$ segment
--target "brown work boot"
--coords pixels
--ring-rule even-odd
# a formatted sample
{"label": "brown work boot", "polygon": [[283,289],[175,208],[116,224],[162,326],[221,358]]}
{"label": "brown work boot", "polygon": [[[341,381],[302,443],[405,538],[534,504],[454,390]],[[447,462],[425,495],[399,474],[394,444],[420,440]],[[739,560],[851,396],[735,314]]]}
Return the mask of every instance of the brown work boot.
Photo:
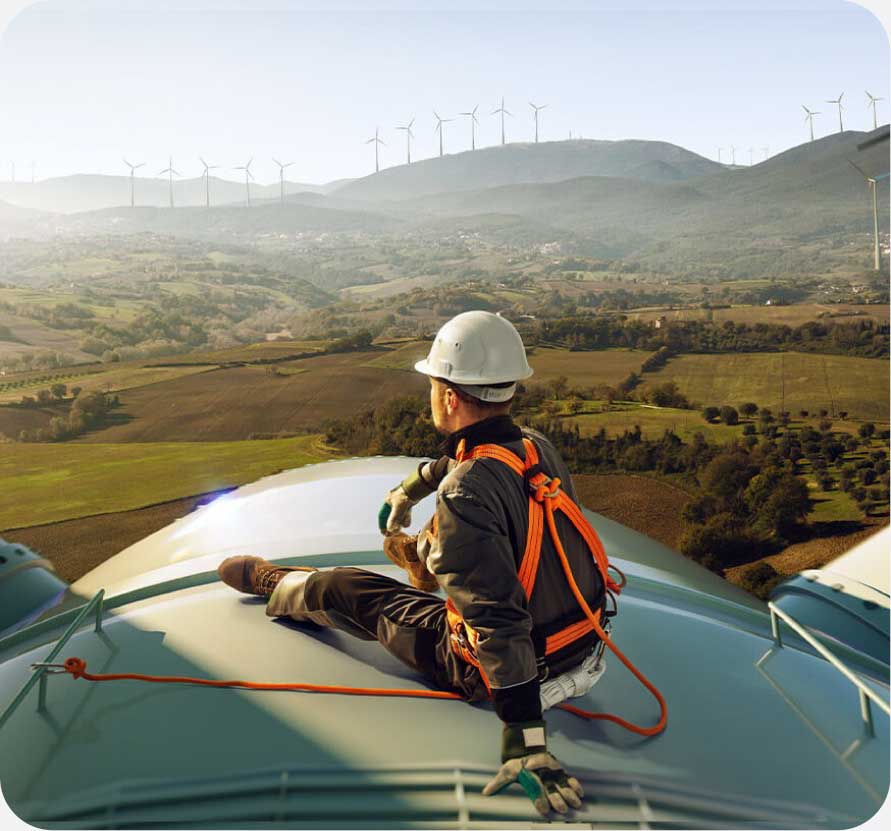
{"label": "brown work boot", "polygon": [[219,565],[217,571],[221,580],[231,587],[244,593],[265,597],[271,596],[279,582],[287,573],[296,571],[313,572],[319,570],[313,567],[294,567],[278,566],[257,556],[234,556],[226,559]]}
{"label": "brown work boot", "polygon": [[425,564],[421,562],[417,553],[417,536],[411,536],[401,533],[385,536],[383,544],[384,552],[392,562],[407,572],[410,584],[414,587],[429,592],[436,592],[439,587],[438,581],[427,569]]}

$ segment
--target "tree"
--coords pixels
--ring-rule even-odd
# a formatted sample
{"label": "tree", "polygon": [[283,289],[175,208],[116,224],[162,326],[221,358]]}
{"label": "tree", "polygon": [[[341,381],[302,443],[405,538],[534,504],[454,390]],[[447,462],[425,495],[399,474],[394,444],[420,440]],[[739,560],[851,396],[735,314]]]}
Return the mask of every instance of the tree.
{"label": "tree", "polygon": [[79,386],[73,386],[70,391],[72,395],[73,398],[77,398],[80,394],[82,390],[83,389]]}
{"label": "tree", "polygon": [[37,392],[37,402],[42,405],[45,405],[50,403],[52,397],[50,391],[46,389],[42,389]]}
{"label": "tree", "polygon": [[554,394],[554,400],[562,399],[565,396],[569,383],[568,379],[565,375],[561,375],[551,380],[550,385]]}
{"label": "tree", "polygon": [[568,405],[569,412],[574,415],[575,415],[581,412],[584,406],[583,402],[578,396],[574,396],[570,398]]}
{"label": "tree", "polygon": [[869,441],[874,434],[876,429],[874,424],[868,422],[861,425],[858,430],[858,435],[863,439]]}
{"label": "tree", "polygon": [[740,406],[739,411],[744,417],[750,418],[754,416],[758,411],[758,405],[752,402],[746,402]]}
{"label": "tree", "polygon": [[713,422],[718,419],[720,415],[720,411],[718,407],[714,406],[708,406],[703,409],[702,414],[704,418],[707,422]]}
{"label": "tree", "polygon": [[739,415],[737,410],[731,406],[725,405],[720,408],[720,417],[722,422],[731,426],[739,424]]}
{"label": "tree", "polygon": [[51,386],[50,390],[54,398],[60,400],[64,398],[67,392],[67,386],[63,383],[56,383]]}
{"label": "tree", "polygon": [[809,414],[808,410],[803,409],[799,411],[799,414],[801,418],[807,418]]}

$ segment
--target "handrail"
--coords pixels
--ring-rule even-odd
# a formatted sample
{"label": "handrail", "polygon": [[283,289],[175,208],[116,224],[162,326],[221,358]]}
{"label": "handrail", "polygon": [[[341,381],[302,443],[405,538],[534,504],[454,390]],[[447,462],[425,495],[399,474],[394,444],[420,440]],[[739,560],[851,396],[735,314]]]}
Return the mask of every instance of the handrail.
{"label": "handrail", "polygon": [[783,646],[778,619],[782,621],[800,637],[812,647],[858,689],[859,694],[862,719],[868,735],[875,735],[870,702],[874,702],[885,714],[891,716],[891,705],[860,679],[816,637],[790,615],[778,607],[773,601],[769,601],[768,606],[771,617],[771,630],[774,641],[778,649]]}
{"label": "handrail", "polygon": [[95,631],[100,632],[102,628],[102,621],[104,589],[100,589],[92,599],[81,608],[77,615],[40,666],[36,667],[32,675],[0,717],[0,730],[6,722],[36,684],[40,684],[38,699],[38,711],[45,709],[47,664],[52,663],[78,629],[83,621],[95,607]]}

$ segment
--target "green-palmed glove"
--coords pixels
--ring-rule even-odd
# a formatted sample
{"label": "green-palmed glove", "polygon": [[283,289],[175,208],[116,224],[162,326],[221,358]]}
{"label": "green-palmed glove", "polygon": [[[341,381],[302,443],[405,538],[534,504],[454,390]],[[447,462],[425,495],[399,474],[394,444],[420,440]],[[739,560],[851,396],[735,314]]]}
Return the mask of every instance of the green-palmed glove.
{"label": "green-palmed glove", "polygon": [[414,505],[433,492],[421,476],[420,471],[416,471],[396,487],[389,491],[379,512],[378,521],[380,532],[387,535],[399,533],[411,524],[411,510]]}
{"label": "green-palmed glove", "polygon": [[506,724],[504,728],[502,750],[502,766],[496,776],[485,787],[482,792],[485,797],[496,794],[514,782],[519,783],[541,816],[547,816],[551,809],[564,814],[571,808],[581,808],[581,798],[585,795],[578,779],[567,774],[560,762],[546,750],[545,725],[542,721],[515,724]]}

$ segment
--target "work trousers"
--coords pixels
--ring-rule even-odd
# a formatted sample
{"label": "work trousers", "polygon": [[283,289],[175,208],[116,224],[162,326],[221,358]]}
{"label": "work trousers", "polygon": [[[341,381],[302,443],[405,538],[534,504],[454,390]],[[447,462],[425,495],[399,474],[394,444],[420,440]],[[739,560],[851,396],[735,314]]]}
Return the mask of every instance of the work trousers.
{"label": "work trousers", "polygon": [[281,580],[267,603],[266,614],[273,617],[287,616],[298,622],[309,622],[343,631],[364,640],[376,640],[393,655],[441,689],[458,693],[470,701],[485,700],[490,696],[478,669],[462,660],[451,649],[444,601],[436,596],[385,576],[355,567],[339,567],[311,573],[292,572]]}

